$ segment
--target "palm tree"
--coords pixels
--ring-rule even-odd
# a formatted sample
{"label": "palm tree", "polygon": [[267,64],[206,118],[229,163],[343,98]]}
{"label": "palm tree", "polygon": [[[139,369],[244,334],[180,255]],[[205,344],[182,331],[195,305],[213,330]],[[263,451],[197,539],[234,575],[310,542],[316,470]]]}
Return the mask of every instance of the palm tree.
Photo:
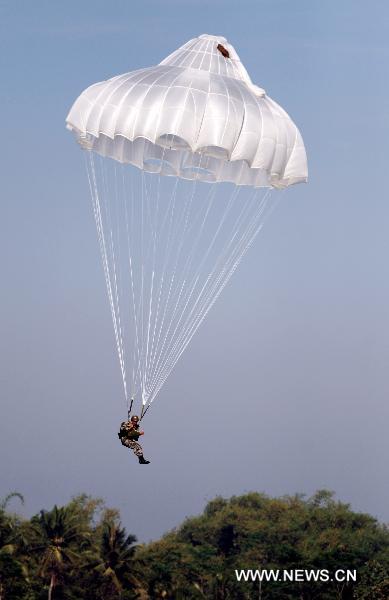
{"label": "palm tree", "polygon": [[24,497],[18,492],[11,492],[4,498],[0,501],[0,511],[3,512],[5,511],[9,502],[13,497],[18,497],[22,505],[24,504]]}
{"label": "palm tree", "polygon": [[75,563],[80,557],[79,550],[88,545],[91,532],[80,524],[75,513],[68,507],[55,507],[50,511],[42,510],[38,516],[31,519],[35,540],[31,549],[42,552],[42,557],[40,562],[39,575],[44,578],[49,577],[48,600],[52,600],[54,590],[60,581],[67,568]]}
{"label": "palm tree", "polygon": [[139,583],[131,573],[133,566],[133,559],[135,548],[136,537],[133,535],[127,535],[125,529],[113,522],[104,522],[102,526],[100,553],[99,562],[95,568],[106,580],[106,586],[107,593],[114,593],[120,597],[122,596],[123,587],[125,583],[138,587]]}
{"label": "palm tree", "polygon": [[17,534],[15,530],[16,521],[14,516],[6,513],[7,506],[10,500],[15,497],[19,498],[20,502],[24,505],[24,498],[19,492],[12,492],[0,501],[0,565],[1,569],[0,576],[0,600],[4,599],[5,589],[5,582],[6,578],[5,574],[8,570],[5,565],[13,569],[20,568],[20,563],[13,559],[12,557],[16,549],[16,538]]}

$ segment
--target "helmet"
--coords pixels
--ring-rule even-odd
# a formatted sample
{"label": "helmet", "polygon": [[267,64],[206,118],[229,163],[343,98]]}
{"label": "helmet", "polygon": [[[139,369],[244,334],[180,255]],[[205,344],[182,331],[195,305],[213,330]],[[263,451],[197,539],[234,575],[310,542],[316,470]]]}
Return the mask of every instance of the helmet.
{"label": "helmet", "polygon": [[139,417],[136,415],[132,415],[134,416],[131,416],[130,420],[133,421],[139,422]]}

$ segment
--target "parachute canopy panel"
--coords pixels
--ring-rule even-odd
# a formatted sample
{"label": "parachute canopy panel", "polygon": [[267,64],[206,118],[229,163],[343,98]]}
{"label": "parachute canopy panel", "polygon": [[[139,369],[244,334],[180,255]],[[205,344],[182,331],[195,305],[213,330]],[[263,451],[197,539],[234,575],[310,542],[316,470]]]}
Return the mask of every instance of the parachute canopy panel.
{"label": "parachute canopy panel", "polygon": [[260,88],[253,84],[235,49],[221,36],[202,35],[191,40],[171,54],[158,65],[124,74],[88,87],[75,102],[66,120],[68,128],[74,132],[80,146],[122,163],[130,163],[145,171],[210,182],[231,182],[237,185],[283,188],[293,184],[307,181],[307,159],[303,141],[298,129],[285,111]]}

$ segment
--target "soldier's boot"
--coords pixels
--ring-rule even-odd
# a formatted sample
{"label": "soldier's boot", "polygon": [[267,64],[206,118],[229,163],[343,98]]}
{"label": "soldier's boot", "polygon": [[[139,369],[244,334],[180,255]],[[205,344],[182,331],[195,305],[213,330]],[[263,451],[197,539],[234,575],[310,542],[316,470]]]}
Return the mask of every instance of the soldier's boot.
{"label": "soldier's boot", "polygon": [[146,460],[143,455],[141,455],[137,458],[139,459],[139,463],[142,464],[150,464],[150,461]]}

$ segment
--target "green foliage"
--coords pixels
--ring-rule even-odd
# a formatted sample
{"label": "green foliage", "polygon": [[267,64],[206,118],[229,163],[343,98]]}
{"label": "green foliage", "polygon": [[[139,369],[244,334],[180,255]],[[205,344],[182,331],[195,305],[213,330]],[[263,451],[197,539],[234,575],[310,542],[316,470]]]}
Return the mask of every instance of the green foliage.
{"label": "green foliage", "polygon": [[23,505],[24,503],[24,497],[18,492],[10,492],[5,498],[0,501],[0,509],[1,511],[5,511],[7,507],[8,504],[12,498],[17,497]]}
{"label": "green foliage", "polygon": [[[188,519],[174,532],[139,551],[138,555],[144,561],[149,597],[158,597],[195,599],[200,597],[220,599],[259,598],[258,582],[236,582],[235,569],[327,569],[332,572],[339,568],[357,570],[359,582],[342,584],[334,582],[267,582],[262,584],[262,598],[298,598],[302,599],[319,598],[331,600],[335,598],[371,598],[368,594],[371,583],[364,579],[371,570],[369,560],[377,560],[377,594],[386,592],[383,573],[388,571],[389,534],[386,528],[369,515],[352,512],[348,505],[335,501],[331,492],[321,490],[307,500],[301,496],[270,498],[262,494],[252,493],[228,500],[217,498],[209,503],[202,516]],[[355,594],[362,594],[365,580],[366,596]]]}
{"label": "green foliage", "polygon": [[121,597],[126,586],[128,587],[138,583],[133,573],[133,560],[135,549],[134,544],[136,540],[135,536],[126,534],[126,531],[113,521],[107,520],[102,523],[101,530],[100,551],[95,570],[101,577],[103,593],[103,597],[108,598]]}
{"label": "green foliage", "polygon": [[[0,600],[140,600],[164,598],[171,600],[245,600],[253,598],[265,600],[335,600],[387,600],[389,596],[389,531],[369,515],[353,512],[348,505],[335,500],[331,492],[320,490],[310,499],[300,495],[272,498],[257,492],[225,499],[218,497],[208,503],[202,515],[187,519],[177,529],[148,545],[135,545],[136,539],[121,526],[119,511],[105,506],[102,500],[83,495],[74,498],[65,506],[41,512],[27,521],[7,511],[7,499],[0,507]],[[357,582],[286,582],[237,582],[234,569],[327,569],[331,572],[340,569],[357,569]]]}

